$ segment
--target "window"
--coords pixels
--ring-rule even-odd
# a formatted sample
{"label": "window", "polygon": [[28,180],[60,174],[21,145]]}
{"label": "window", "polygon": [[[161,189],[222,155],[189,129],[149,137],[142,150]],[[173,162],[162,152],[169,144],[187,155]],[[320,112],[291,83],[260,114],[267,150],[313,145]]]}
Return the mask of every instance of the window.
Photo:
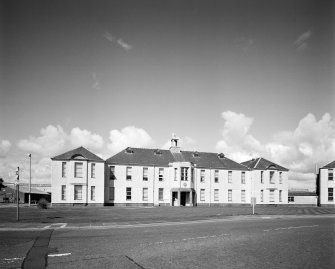
{"label": "window", "polygon": [[128,181],[132,180],[132,167],[126,167],[126,180],[130,180]]}
{"label": "window", "polygon": [[110,166],[110,179],[115,180],[116,179],[115,174],[115,166]]}
{"label": "window", "polygon": [[279,184],[282,184],[282,172],[279,172]]}
{"label": "window", "polygon": [[201,170],[200,173],[200,182],[205,182],[205,170]]}
{"label": "window", "polygon": [[288,196],[288,202],[294,202],[294,196]]}
{"label": "window", "polygon": [[75,165],[75,178],[82,178],[83,176],[83,163],[76,162]]}
{"label": "window", "polygon": [[114,200],[115,194],[115,188],[113,187],[109,187],[109,200]]}
{"label": "window", "polygon": [[182,167],[181,170],[181,180],[183,181],[187,181],[188,179],[188,168],[184,167]]}
{"label": "window", "polygon": [[275,201],[274,194],[274,190],[270,190],[269,202],[274,202]]}
{"label": "window", "polygon": [[94,201],[95,201],[95,186],[91,186],[91,200]]}
{"label": "window", "polygon": [[219,189],[214,189],[214,201],[219,201]]}
{"label": "window", "polygon": [[261,171],[261,184],[265,183],[264,182],[263,177],[263,173],[265,172]]}
{"label": "window", "polygon": [[163,188],[159,188],[159,201],[163,201],[164,199],[164,189]]}
{"label": "window", "polygon": [[328,169],[328,180],[333,180],[333,169]]}
{"label": "window", "polygon": [[131,194],[131,189],[132,188],[128,187],[126,189],[126,200],[131,200],[132,192]]}
{"label": "window", "polygon": [[242,172],[241,175],[241,184],[245,184],[246,183],[245,180],[245,172]]}
{"label": "window", "polygon": [[228,183],[232,183],[232,171],[228,171]]}
{"label": "window", "polygon": [[279,190],[279,202],[282,202],[282,190]]}
{"label": "window", "polygon": [[217,183],[219,182],[219,171],[217,170],[215,170],[214,175],[214,182]]}
{"label": "window", "polygon": [[66,162],[62,162],[62,177],[65,178],[66,176]]}
{"label": "window", "polygon": [[228,202],[232,202],[232,190],[228,190]]}
{"label": "window", "polygon": [[80,185],[74,185],[74,200],[82,200],[82,186]]}
{"label": "window", "polygon": [[247,192],[245,190],[241,190],[241,202],[244,203],[246,202],[245,192]]}
{"label": "window", "polygon": [[144,201],[148,201],[148,188],[143,188],[142,199]]}
{"label": "window", "polygon": [[270,183],[273,184],[275,183],[274,178],[274,171],[270,171]]}
{"label": "window", "polygon": [[159,168],[159,181],[163,181],[164,177],[164,168]]}
{"label": "window", "polygon": [[174,179],[176,182],[178,178],[177,177],[177,168],[174,168]]}
{"label": "window", "polygon": [[195,181],[194,180],[194,168],[191,168],[191,182]]}
{"label": "window", "polygon": [[260,201],[263,202],[264,202],[264,190],[261,190],[260,193]]}
{"label": "window", "polygon": [[334,199],[333,192],[333,188],[328,188],[328,201],[333,201]]}
{"label": "window", "polygon": [[148,168],[144,167],[143,170],[143,181],[148,181]]}
{"label": "window", "polygon": [[62,185],[61,188],[61,200],[66,200],[66,185]]}
{"label": "window", "polygon": [[200,201],[205,201],[205,189],[201,189],[200,192]]}
{"label": "window", "polygon": [[92,163],[91,166],[91,178],[95,178],[95,163]]}

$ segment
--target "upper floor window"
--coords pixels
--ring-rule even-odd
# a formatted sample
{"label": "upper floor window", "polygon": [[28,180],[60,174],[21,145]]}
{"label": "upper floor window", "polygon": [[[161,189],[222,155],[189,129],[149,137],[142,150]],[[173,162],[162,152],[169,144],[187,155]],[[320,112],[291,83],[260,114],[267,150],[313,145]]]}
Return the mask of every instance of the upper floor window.
{"label": "upper floor window", "polygon": [[232,171],[228,171],[228,183],[232,183]]}
{"label": "upper floor window", "polygon": [[214,182],[217,183],[219,182],[219,170],[215,170],[214,175]]}
{"label": "upper floor window", "polygon": [[77,178],[82,178],[83,176],[83,163],[79,162],[75,162],[75,167],[74,176]]}
{"label": "upper floor window", "polygon": [[164,179],[164,168],[159,168],[159,181],[163,181]]}
{"label": "upper floor window", "polygon": [[174,168],[174,179],[176,182],[178,178],[177,175],[177,168]]}
{"label": "upper floor window", "polygon": [[66,165],[67,163],[66,162],[62,162],[62,177],[65,178],[66,176]]}
{"label": "upper floor window", "polygon": [[245,184],[246,183],[245,178],[245,172],[242,172],[241,175],[241,184]]}
{"label": "upper floor window", "polygon": [[132,180],[132,167],[126,167],[126,180]]}
{"label": "upper floor window", "polygon": [[333,180],[333,169],[328,169],[328,180]]}
{"label": "upper floor window", "polygon": [[191,168],[191,182],[193,182],[194,178],[194,168]]}
{"label": "upper floor window", "polygon": [[261,172],[261,184],[265,183],[264,182],[264,174],[263,176],[264,172],[262,170]]}
{"label": "upper floor window", "polygon": [[205,182],[205,170],[201,170],[200,173],[200,182]]}
{"label": "upper floor window", "polygon": [[270,171],[270,183],[273,184],[275,183],[274,176],[274,171]]}
{"label": "upper floor window", "polygon": [[283,180],[282,176],[282,172],[279,172],[279,182],[281,185]]}
{"label": "upper floor window", "polygon": [[145,167],[143,169],[143,181],[148,181],[148,169],[149,168]]}
{"label": "upper floor window", "polygon": [[188,179],[188,168],[184,167],[182,167],[181,170],[181,180],[183,181],[187,181]]}
{"label": "upper floor window", "polygon": [[115,180],[116,179],[115,174],[115,166],[110,166],[110,179]]}
{"label": "upper floor window", "polygon": [[95,163],[92,163],[91,166],[91,178],[95,178]]}

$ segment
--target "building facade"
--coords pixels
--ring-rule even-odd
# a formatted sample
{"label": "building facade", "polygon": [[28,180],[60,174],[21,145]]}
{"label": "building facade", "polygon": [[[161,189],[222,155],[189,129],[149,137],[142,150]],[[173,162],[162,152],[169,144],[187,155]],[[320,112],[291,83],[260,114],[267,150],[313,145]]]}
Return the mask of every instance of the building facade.
{"label": "building facade", "polygon": [[332,162],[319,169],[317,187],[319,198],[318,205],[320,206],[327,207],[327,206],[331,207],[335,207],[334,194],[335,183],[334,183],[335,161]]}
{"label": "building facade", "polygon": [[[52,158],[53,163],[52,178],[52,201],[54,205],[66,204],[73,205],[77,204],[125,206],[141,205],[146,206],[215,206],[238,205],[250,205],[252,197],[256,197],[257,204],[287,204],[287,169],[267,161],[271,165],[262,171],[255,167],[251,168],[245,164],[240,164],[228,158],[224,154],[190,151],[182,151],[178,145],[178,138],[174,137],[171,140],[171,146],[169,150],[139,148],[132,148],[128,147],[105,161],[82,147]],[[261,171],[263,172],[264,181],[271,174],[271,182],[260,182]],[[267,160],[262,159],[262,163]]]}

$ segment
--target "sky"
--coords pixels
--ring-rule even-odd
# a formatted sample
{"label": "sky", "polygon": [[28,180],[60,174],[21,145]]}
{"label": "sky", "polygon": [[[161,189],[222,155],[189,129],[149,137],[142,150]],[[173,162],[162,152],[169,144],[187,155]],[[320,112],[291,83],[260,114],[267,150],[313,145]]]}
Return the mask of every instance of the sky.
{"label": "sky", "polygon": [[335,160],[335,122],[334,15],[335,8],[334,1],[289,0],[219,1],[76,1],[14,1],[0,2],[0,176],[7,182],[14,180],[15,167],[21,167],[21,180],[26,182],[29,177],[29,162],[28,153],[32,153],[32,180],[37,183],[50,183],[50,157],[82,145],[102,157],[107,158],[128,146],[156,148],[168,148],[172,132],[179,136],[182,149],[222,153],[238,162],[261,156],[290,169],[290,188],[314,189],[315,165],[319,167]]}

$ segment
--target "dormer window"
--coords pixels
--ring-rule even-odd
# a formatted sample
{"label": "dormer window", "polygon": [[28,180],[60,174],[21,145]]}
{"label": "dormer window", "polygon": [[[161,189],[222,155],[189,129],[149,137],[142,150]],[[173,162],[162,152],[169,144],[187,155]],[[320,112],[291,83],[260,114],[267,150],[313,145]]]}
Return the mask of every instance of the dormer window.
{"label": "dormer window", "polygon": [[154,154],[159,156],[163,154],[162,153],[161,150],[157,149],[155,151],[154,149]]}
{"label": "dormer window", "polygon": [[129,148],[126,148],[125,152],[129,154],[131,154],[135,152],[131,149],[133,148],[127,147]]}
{"label": "dormer window", "polygon": [[218,156],[219,159],[221,159],[225,158],[225,155],[223,153],[219,153]]}
{"label": "dormer window", "polygon": [[200,156],[198,152],[197,151],[193,153],[193,157],[195,158],[199,158]]}

